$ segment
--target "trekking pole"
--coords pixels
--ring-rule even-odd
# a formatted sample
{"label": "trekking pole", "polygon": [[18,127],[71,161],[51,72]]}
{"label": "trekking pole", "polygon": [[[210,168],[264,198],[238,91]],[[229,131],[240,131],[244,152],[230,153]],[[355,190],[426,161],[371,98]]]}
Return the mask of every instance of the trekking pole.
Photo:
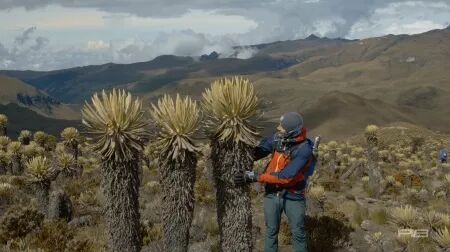
{"label": "trekking pole", "polygon": [[319,155],[319,147],[318,149],[320,142],[321,136],[317,136],[314,141],[313,150],[313,155],[316,160],[318,159]]}

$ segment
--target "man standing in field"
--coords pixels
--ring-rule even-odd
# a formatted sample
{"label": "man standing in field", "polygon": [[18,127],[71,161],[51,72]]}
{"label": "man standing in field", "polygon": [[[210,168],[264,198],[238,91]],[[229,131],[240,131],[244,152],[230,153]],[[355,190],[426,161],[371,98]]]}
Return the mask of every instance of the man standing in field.
{"label": "man standing in field", "polygon": [[255,161],[272,154],[271,160],[268,164],[263,174],[258,174],[252,171],[247,171],[243,173],[235,175],[235,183],[238,185],[254,182],[259,182],[265,184],[264,210],[266,227],[265,252],[274,252],[278,250],[278,235],[281,219],[281,214],[284,212],[288,218],[289,224],[291,229],[293,246],[295,252],[302,252],[307,251],[307,247],[305,227],[305,190],[307,183],[307,179],[313,172],[316,160],[313,155],[313,142],[306,137],[306,130],[303,126],[303,120],[302,116],[294,112],[290,112],[283,115],[280,119],[280,124],[277,128],[278,132],[272,136],[264,139],[261,142],[255,149],[254,155]]}

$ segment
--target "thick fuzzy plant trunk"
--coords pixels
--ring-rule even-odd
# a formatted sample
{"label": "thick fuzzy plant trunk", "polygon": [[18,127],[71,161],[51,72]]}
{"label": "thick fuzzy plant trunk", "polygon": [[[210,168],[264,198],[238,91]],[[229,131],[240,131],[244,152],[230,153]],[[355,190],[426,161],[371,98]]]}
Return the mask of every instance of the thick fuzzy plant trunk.
{"label": "thick fuzzy plant trunk", "polygon": [[71,154],[74,158],[76,161],[78,158],[79,153],[78,146],[78,142],[72,142],[68,144],[67,143],[66,148],[67,152]]}
{"label": "thick fuzzy plant trunk", "polygon": [[253,247],[252,240],[252,217],[250,193],[250,189],[248,185],[242,186],[234,186],[233,177],[238,171],[251,170],[253,166],[253,160],[250,154],[250,147],[243,143],[236,144],[232,141],[226,142],[212,141],[211,154],[213,173],[216,186],[217,210],[217,215],[220,238],[220,251],[239,251],[241,252],[252,251]]}
{"label": "thick fuzzy plant trunk", "polygon": [[368,184],[370,189],[373,194],[372,196],[376,198],[380,197],[381,189],[381,184],[382,176],[380,168],[378,165],[378,151],[376,147],[371,145],[369,145],[368,150],[368,172],[369,180]]}
{"label": "thick fuzzy plant trunk", "polygon": [[50,196],[49,205],[47,214],[49,219],[53,219],[56,220],[60,219],[64,219],[68,221],[72,220],[73,212],[73,206],[71,201],[69,197],[65,192],[61,190],[56,190],[58,191],[53,191]]}
{"label": "thick fuzzy plant trunk", "polygon": [[80,155],[79,153],[78,142],[71,142],[67,144],[66,145],[66,151],[73,156],[73,157],[75,161],[75,165],[74,163],[72,169],[74,172],[74,174],[69,174],[69,177],[73,177],[74,175],[80,178],[83,173],[83,168],[78,162],[78,156]]}
{"label": "thick fuzzy plant trunk", "polygon": [[0,175],[2,175],[6,174],[8,170],[8,167],[7,163],[3,163],[5,162],[0,161]]}
{"label": "thick fuzzy plant trunk", "polygon": [[329,164],[330,168],[330,169],[333,173],[333,174],[337,175],[338,170],[337,161],[337,154],[336,150],[331,150],[329,154],[330,158]]}
{"label": "thick fuzzy plant trunk", "polygon": [[20,143],[25,146],[30,144],[31,139],[27,137],[23,138],[19,138]]}
{"label": "thick fuzzy plant trunk", "polygon": [[37,206],[39,211],[46,216],[48,215],[49,196],[50,186],[50,181],[44,181],[37,183],[33,184],[36,198],[37,198]]}
{"label": "thick fuzzy plant trunk", "polygon": [[361,178],[363,171],[363,163],[360,163],[362,162],[358,160],[344,173],[340,176],[340,180],[345,180],[351,177]]}
{"label": "thick fuzzy plant trunk", "polygon": [[7,136],[7,127],[5,126],[1,126],[0,129],[0,136]]}
{"label": "thick fuzzy plant trunk", "polygon": [[11,158],[11,174],[14,175],[21,175],[23,172],[23,168],[21,160],[21,156],[17,154],[18,155],[13,155]]}
{"label": "thick fuzzy plant trunk", "polygon": [[102,165],[102,189],[106,199],[105,206],[106,230],[108,238],[108,251],[119,252],[125,251],[130,252],[135,252],[140,251],[141,245],[139,203],[138,199],[139,195],[138,162],[136,159],[128,162],[123,162],[105,161]]}
{"label": "thick fuzzy plant trunk", "polygon": [[188,252],[189,232],[193,220],[194,204],[195,200],[194,187],[196,176],[196,169],[197,159],[194,153],[188,153],[183,161],[179,160],[161,160],[159,169],[162,195],[162,201],[161,205],[162,213],[163,227],[164,251],[179,252]]}

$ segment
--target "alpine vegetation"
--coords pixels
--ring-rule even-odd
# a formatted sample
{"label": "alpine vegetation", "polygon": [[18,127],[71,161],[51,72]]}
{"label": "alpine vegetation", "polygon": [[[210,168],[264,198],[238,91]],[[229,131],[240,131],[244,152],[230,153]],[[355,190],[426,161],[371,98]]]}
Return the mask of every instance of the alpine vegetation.
{"label": "alpine vegetation", "polygon": [[37,200],[38,205],[38,209],[42,214],[47,215],[47,209],[49,202],[49,194],[51,183],[54,177],[55,170],[52,168],[51,163],[46,157],[39,156],[33,158],[26,163],[26,172],[30,182],[34,189]]}
{"label": "alpine vegetation", "polygon": [[2,114],[0,114],[0,136],[6,136],[7,134],[7,129],[8,117],[6,115]]}
{"label": "alpine vegetation", "polygon": [[113,90],[110,94],[103,91],[101,95],[97,93],[93,95],[91,104],[86,103],[82,110],[83,122],[87,129],[92,150],[98,152],[101,158],[102,188],[106,199],[105,204],[106,229],[108,237],[108,243],[109,251],[141,251],[141,238],[139,220],[139,168],[139,157],[143,147],[143,142],[147,139],[146,125],[141,101],[123,90]]}
{"label": "alpine vegetation", "polygon": [[397,225],[398,227],[403,228],[414,228],[416,227],[419,215],[418,211],[410,205],[406,205],[405,207],[402,206],[391,209],[390,216],[391,222]]}
{"label": "alpine vegetation", "polygon": [[192,224],[195,197],[194,190],[196,175],[197,155],[200,150],[194,143],[192,136],[199,127],[200,119],[200,112],[197,104],[188,97],[182,99],[178,94],[175,100],[166,95],[158,101],[157,106],[152,105],[153,109],[151,115],[160,129],[158,141],[159,151],[158,163],[162,196],[162,201],[161,205],[162,209],[164,251],[184,252],[188,252],[189,236],[189,230]]}
{"label": "alpine vegetation", "polygon": [[381,189],[380,185],[382,178],[381,170],[378,164],[379,159],[378,154],[378,142],[379,144],[378,135],[378,127],[374,125],[370,125],[366,127],[365,134],[368,147],[367,151],[368,169],[369,181],[368,186],[370,191],[373,196],[378,198],[381,193]]}
{"label": "alpine vegetation", "polygon": [[40,147],[33,141],[34,142],[30,142],[30,144],[26,145],[22,145],[22,151],[21,149],[22,157],[22,162],[26,162],[33,158],[34,157],[39,156],[43,156],[45,155],[45,151],[44,148]]}
{"label": "alpine vegetation", "polygon": [[46,133],[42,131],[38,131],[34,133],[33,138],[33,139],[40,147],[45,148],[46,146],[47,141],[48,137]]}
{"label": "alpine vegetation", "polygon": [[72,155],[64,152],[62,152],[56,154],[56,163],[60,173],[61,171],[65,178],[72,177],[72,175],[76,173],[77,172],[75,168],[76,162],[76,161]]}
{"label": "alpine vegetation", "polygon": [[78,147],[80,140],[80,135],[77,129],[73,127],[69,127],[65,129],[61,132],[61,136],[63,140],[63,143],[67,152],[73,157],[74,161],[71,166],[72,172],[70,173],[66,173],[66,175],[74,175],[81,176],[82,172],[82,168],[77,162],[79,154],[79,147]]}
{"label": "alpine vegetation", "polygon": [[73,127],[67,127],[69,128],[65,128],[61,133],[61,136],[64,144],[67,149],[68,152],[72,154],[75,160],[78,158],[78,151],[79,153],[78,147],[80,136],[80,135],[77,129]]}
{"label": "alpine vegetation", "polygon": [[9,143],[8,148],[8,153],[11,158],[11,173],[14,175],[21,175],[23,171],[22,161],[22,157],[21,153],[22,147],[21,143],[17,141],[14,141]]}
{"label": "alpine vegetation", "polygon": [[437,231],[437,232],[433,237],[433,239],[436,243],[439,248],[443,251],[450,251],[450,233],[448,228],[446,227],[445,227],[441,229]]}
{"label": "alpine vegetation", "polygon": [[5,152],[2,150],[0,150],[0,175],[3,175],[7,173],[9,167],[10,161],[9,155]]}
{"label": "alpine vegetation", "polygon": [[233,178],[236,173],[240,173],[253,168],[252,148],[256,143],[257,129],[250,124],[250,119],[257,115],[258,100],[253,87],[249,80],[238,77],[220,79],[212,83],[211,87],[203,93],[203,106],[207,115],[207,126],[210,132],[212,168],[216,186],[217,210],[217,215],[219,230],[221,251],[252,251],[253,247],[252,240],[252,219],[250,189],[248,185],[238,186],[234,184]]}
{"label": "alpine vegetation", "polygon": [[3,151],[7,151],[7,148],[9,144],[11,141],[11,140],[9,137],[5,136],[0,136],[0,149]]}
{"label": "alpine vegetation", "polygon": [[19,135],[18,139],[22,144],[23,145],[29,145],[32,138],[32,133],[28,130],[22,130]]}

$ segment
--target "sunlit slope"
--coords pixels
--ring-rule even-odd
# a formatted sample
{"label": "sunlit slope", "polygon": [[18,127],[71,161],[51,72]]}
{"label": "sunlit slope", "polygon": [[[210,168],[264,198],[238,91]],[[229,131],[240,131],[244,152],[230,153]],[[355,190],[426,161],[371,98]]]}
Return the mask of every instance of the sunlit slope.
{"label": "sunlit slope", "polygon": [[43,116],[51,118],[59,119],[74,120],[80,118],[78,109],[77,108],[78,106],[62,104],[59,100],[49,96],[45,93],[32,86],[21,81],[7,76],[0,75],[0,104],[7,105],[11,103],[31,110]]}
{"label": "sunlit slope", "polygon": [[358,40],[330,39],[311,36],[306,39],[278,42],[249,46],[259,50],[255,56],[245,60],[225,58],[202,60],[192,58],[166,55],[158,57],[150,61],[132,64],[109,64],[76,68],[47,72],[15,71],[3,71],[3,73],[15,77],[67,102],[81,103],[94,92],[115,87],[125,88],[143,97],[147,105],[165,93],[173,94],[178,93],[190,95],[200,100],[202,91],[214,80],[224,76],[241,75],[252,80],[258,92],[264,113],[264,123],[274,122],[286,111],[295,110],[305,114],[312,130],[324,132],[343,137],[348,136],[368,123],[377,123],[408,122],[435,130],[450,132],[450,123],[447,118],[450,113],[450,42],[450,28],[414,35],[389,35],[381,37]]}

